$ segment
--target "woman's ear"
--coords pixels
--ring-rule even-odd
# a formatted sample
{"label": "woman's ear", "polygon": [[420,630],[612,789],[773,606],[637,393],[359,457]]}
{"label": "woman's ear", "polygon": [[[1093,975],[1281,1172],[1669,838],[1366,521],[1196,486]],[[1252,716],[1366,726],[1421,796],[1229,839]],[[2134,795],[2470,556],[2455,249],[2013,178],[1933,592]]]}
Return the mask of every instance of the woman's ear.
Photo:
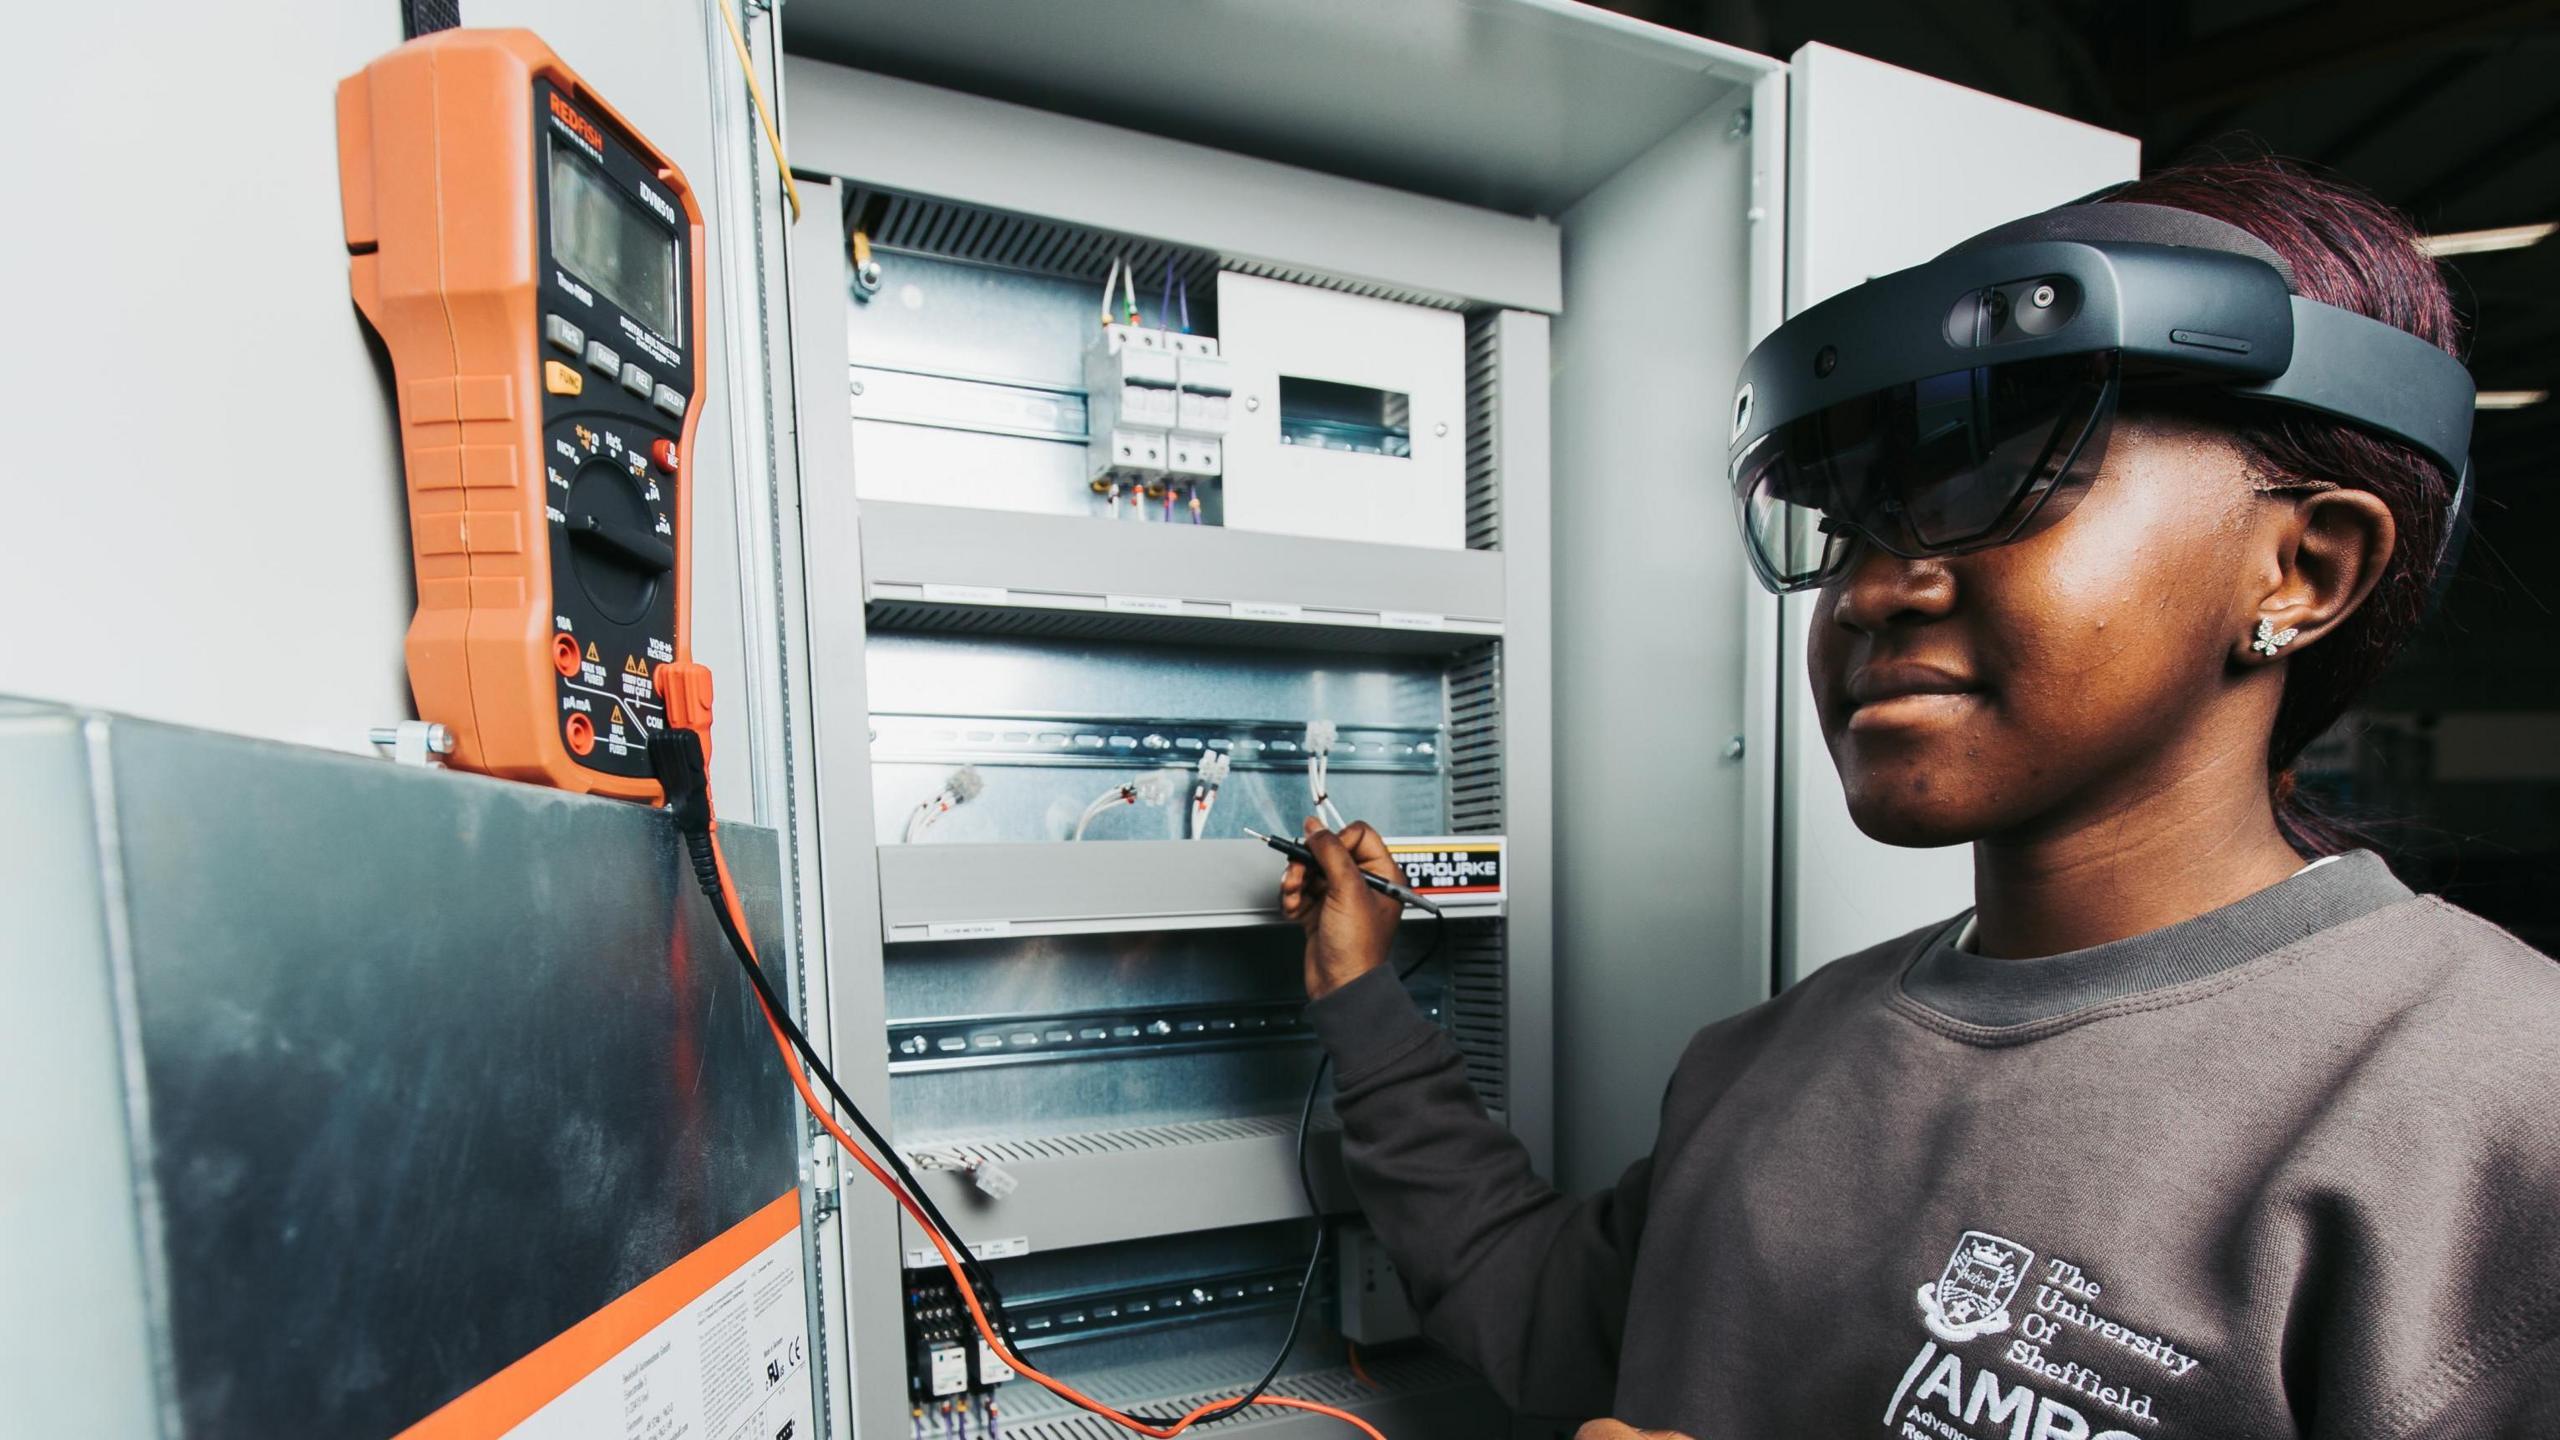
{"label": "woman's ear", "polygon": [[2263,632],[2236,638],[2234,656],[2244,663],[2262,663],[2278,654],[2316,642],[2355,611],[2378,584],[2396,543],[2396,521],[2385,501],[2368,492],[2342,487],[2279,497],[2288,503],[2274,526],[2276,582],[2261,599],[2254,617],[2277,637],[2272,651],[2262,641]]}

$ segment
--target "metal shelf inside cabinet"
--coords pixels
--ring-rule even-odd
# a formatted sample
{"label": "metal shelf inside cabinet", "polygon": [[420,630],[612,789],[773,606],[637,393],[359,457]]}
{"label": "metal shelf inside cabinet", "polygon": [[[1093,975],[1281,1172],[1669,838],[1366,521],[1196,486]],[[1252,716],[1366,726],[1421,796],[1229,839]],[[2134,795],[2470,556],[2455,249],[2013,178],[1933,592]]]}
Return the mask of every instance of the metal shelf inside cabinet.
{"label": "metal shelf inside cabinet", "polygon": [[[886,845],[879,850],[884,940],[891,942],[974,940],[996,937],[1236,927],[1283,923],[1275,905],[1283,859],[1253,840]],[[1463,902],[1454,898],[1443,905],[1450,919],[1498,917],[1503,911],[1499,898]]]}
{"label": "metal shelf inside cabinet", "polygon": [[1197,526],[869,500],[862,505],[862,545],[871,625],[882,630],[958,630],[1189,643],[1318,647],[1389,653],[1449,653],[1502,634],[1505,558],[1498,552],[1335,541]]}
{"label": "metal shelf inside cabinet", "polygon": [[[920,1181],[973,1250],[988,1258],[1302,1218],[1308,1213],[1296,1175],[1294,1113],[1067,1135],[905,1149]],[[1309,1168],[1318,1201],[1329,1215],[1357,1208],[1341,1166],[1339,1130],[1321,1116],[1308,1138]],[[973,1160],[990,1161],[1011,1175],[1018,1186],[1001,1200],[990,1198],[967,1177],[964,1167]],[[939,1264],[938,1256],[911,1220],[902,1220],[902,1257],[910,1268]]]}

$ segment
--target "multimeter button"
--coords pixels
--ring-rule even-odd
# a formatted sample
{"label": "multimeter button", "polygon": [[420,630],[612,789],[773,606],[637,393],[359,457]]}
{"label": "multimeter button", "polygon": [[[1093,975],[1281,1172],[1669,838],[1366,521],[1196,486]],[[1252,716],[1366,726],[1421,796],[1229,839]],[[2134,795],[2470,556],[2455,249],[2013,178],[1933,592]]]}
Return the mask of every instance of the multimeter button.
{"label": "multimeter button", "polygon": [[552,345],[575,355],[585,343],[584,331],[577,325],[558,315],[545,316],[544,330],[546,337]]}
{"label": "multimeter button", "polygon": [[617,352],[600,341],[591,341],[585,346],[585,363],[591,368],[610,376],[618,372],[622,363]]}
{"label": "multimeter button", "polygon": [[686,408],[686,398],[666,384],[657,384],[651,398],[656,407],[672,416],[681,418]]}
{"label": "multimeter button", "polygon": [[625,364],[621,372],[621,383],[625,389],[638,396],[645,398],[650,394],[654,382],[650,374],[635,364]]}
{"label": "multimeter button", "polygon": [[665,438],[659,438],[652,441],[649,450],[650,459],[661,469],[671,474],[679,470],[679,454],[673,441]]}
{"label": "multimeter button", "polygon": [[557,361],[546,361],[544,366],[545,386],[549,393],[565,395],[579,395],[583,389],[583,375],[570,365]]}

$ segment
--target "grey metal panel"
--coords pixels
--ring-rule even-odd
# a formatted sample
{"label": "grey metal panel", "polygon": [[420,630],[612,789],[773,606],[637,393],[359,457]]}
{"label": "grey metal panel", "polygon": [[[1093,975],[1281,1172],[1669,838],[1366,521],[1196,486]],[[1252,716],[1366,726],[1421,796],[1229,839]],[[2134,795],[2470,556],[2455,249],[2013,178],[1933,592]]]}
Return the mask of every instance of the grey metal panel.
{"label": "grey metal panel", "polygon": [[[1301,1218],[1308,1214],[1297,1179],[1293,1115],[1031,1142],[1056,1153],[1031,1159],[1007,1154],[997,1162],[1021,1183],[1004,1200],[992,1200],[955,1168],[920,1169],[918,1177],[973,1250],[990,1241],[1022,1240],[1038,1251]],[[1339,1130],[1321,1120],[1308,1137],[1309,1167],[1321,1206],[1333,1215],[1357,1208],[1341,1166]],[[907,1255],[931,1248],[919,1229],[906,1220],[900,1239]]]}
{"label": "grey metal panel", "polygon": [[1543,315],[1506,311],[1495,320],[1496,371],[1501,378],[1492,428],[1501,487],[1509,622],[1502,649],[1506,903],[1505,960],[1508,987],[1505,1103],[1508,1122],[1542,1172],[1553,1174],[1555,1129],[1555,635],[1552,611],[1553,521],[1550,324]]}
{"label": "grey metal panel", "polygon": [[[106,878],[109,954],[38,956],[49,964],[104,959],[130,976],[119,1002],[145,1258],[166,1273],[166,1380],[182,1435],[388,1434],[423,1416],[795,1187],[791,1092],[753,1003],[661,812],[542,789],[123,719],[91,716],[79,773],[100,819],[83,861]],[[723,827],[741,898],[761,935],[776,929],[777,854],[770,831]],[[82,890],[27,892],[28,866],[0,866],[0,913],[39,913],[82,901]],[[23,727],[1,739],[0,773],[76,762]],[[120,1126],[86,1143],[124,1147]]]}
{"label": "grey metal panel", "polygon": [[1736,122],[1742,96],[1654,148],[1566,215],[1571,306],[1554,324],[1555,521],[1558,1173],[1570,1189],[1597,1188],[1652,1146],[1658,1095],[1694,1030],[1767,995],[1766,965],[1743,931],[1745,854],[1752,844],[1742,766],[1725,751],[1745,721],[1747,577],[1713,461],[1724,443],[1724,402],[1747,342],[1754,144]]}
{"label": "grey metal panel", "polygon": [[109,894],[120,878],[102,866],[85,728],[75,716],[0,700],[0,813],[10,820],[0,840],[0,1073],[0,1232],[0,1387],[10,1421],[36,1436],[168,1436],[176,1431],[171,1376],[157,1363],[166,1322],[164,1277],[149,1265],[133,1198],[138,1189],[128,1112],[122,1023],[131,1013]]}
{"label": "grey metal panel", "polygon": [[[805,919],[813,953],[823,958],[809,976],[810,1027],[847,1092],[878,1122],[889,1123],[878,871],[874,858],[859,506],[854,499],[851,437],[844,410],[846,269],[832,183],[803,186],[803,201],[817,213],[790,231],[793,416],[799,545],[782,563],[801,578],[805,655],[796,689],[806,707],[806,756],[812,782],[795,797],[804,865],[815,878],[819,911]],[[837,1297],[843,1326],[825,1329],[834,1433],[894,1434],[906,1425],[905,1348],[896,1259],[897,1207],[864,1176],[817,1145],[843,1189],[841,1211],[813,1243]]]}
{"label": "grey metal panel", "polygon": [[[1002,933],[1028,934],[1150,930],[1282,923],[1275,904],[1283,859],[1253,840],[1064,842],[1059,844],[889,845],[879,851],[884,934],[892,941],[973,938]],[[1452,918],[1498,913],[1498,905],[1443,903]]]}
{"label": "grey metal panel", "polygon": [[1556,229],[1545,222],[1459,205],[1032,109],[796,57],[787,62],[795,161],[814,170],[871,185],[1152,238],[1245,261],[1312,269],[1434,296],[1551,311],[1561,302]]}
{"label": "grey metal panel", "polygon": [[1583,5],[1534,0],[1299,0],[1280,5],[1166,5],[1154,0],[940,0],[927,6],[881,0],[795,0],[787,15],[794,47],[878,70],[1157,133],[1186,135],[1236,151],[1521,213],[1558,214],[1665,133],[1779,62]]}
{"label": "grey metal panel", "polygon": [[[976,603],[998,608],[1106,609],[1109,596],[1181,601],[1190,615],[1248,605],[1243,626],[1267,626],[1284,635],[1301,625],[1376,629],[1383,614],[1432,616],[1463,623],[1466,632],[1402,631],[1416,646],[1448,650],[1500,629],[1506,613],[1505,557],[1499,552],[1324,541],[1206,526],[1135,524],[958,507],[871,501],[863,505],[864,566],[873,598],[928,599],[927,586],[1003,590]],[[1254,620],[1250,608],[1255,603],[1304,608],[1301,619]]]}

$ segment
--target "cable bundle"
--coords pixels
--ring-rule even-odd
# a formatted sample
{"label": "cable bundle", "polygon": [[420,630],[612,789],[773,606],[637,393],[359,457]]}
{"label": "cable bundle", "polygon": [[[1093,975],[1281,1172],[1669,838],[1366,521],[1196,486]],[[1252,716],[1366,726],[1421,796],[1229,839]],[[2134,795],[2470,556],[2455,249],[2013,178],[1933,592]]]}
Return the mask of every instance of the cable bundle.
{"label": "cable bundle", "polygon": [[1338,737],[1336,724],[1328,719],[1310,722],[1305,742],[1309,757],[1309,789],[1317,816],[1328,827],[1337,831],[1347,828],[1346,822],[1331,800],[1329,790],[1329,759]]}
{"label": "cable bundle", "polygon": [[1082,842],[1091,823],[1110,808],[1121,804],[1161,806],[1170,798],[1171,788],[1160,776],[1150,776],[1145,779],[1115,786],[1086,807],[1073,830],[1071,840]]}
{"label": "cable bundle", "polygon": [[[1328,1066],[1321,1061],[1299,1118],[1297,1157],[1302,1193],[1319,1226],[1287,1337],[1266,1373],[1249,1392],[1228,1401],[1204,1403],[1177,1417],[1160,1417],[1128,1413],[1087,1396],[1030,1365],[1006,1342],[996,1287],[902,1158],[848,1096],[791,1016],[760,965],[717,840],[701,737],[695,730],[673,727],[650,738],[649,757],[702,889],[763,1010],[786,1070],[809,1113],[891,1197],[932,1243],[957,1287],[983,1342],[1018,1375],[1088,1412],[1152,1440],[1168,1440],[1256,1405],[1302,1410],[1339,1419],[1373,1440],[1387,1440],[1383,1433],[1357,1415],[1317,1402],[1266,1393],[1294,1345],[1324,1252],[1324,1229],[1305,1162],[1306,1130]],[[871,1148],[857,1144],[808,1081],[813,1070],[838,1109],[851,1119]],[[1440,949],[1440,931],[1435,929],[1431,949],[1400,974],[1409,976]]]}
{"label": "cable bundle", "polygon": [[937,795],[919,804],[909,815],[902,837],[904,843],[916,843],[923,833],[952,810],[978,797],[984,790],[984,776],[973,766],[964,766],[951,774]]}

